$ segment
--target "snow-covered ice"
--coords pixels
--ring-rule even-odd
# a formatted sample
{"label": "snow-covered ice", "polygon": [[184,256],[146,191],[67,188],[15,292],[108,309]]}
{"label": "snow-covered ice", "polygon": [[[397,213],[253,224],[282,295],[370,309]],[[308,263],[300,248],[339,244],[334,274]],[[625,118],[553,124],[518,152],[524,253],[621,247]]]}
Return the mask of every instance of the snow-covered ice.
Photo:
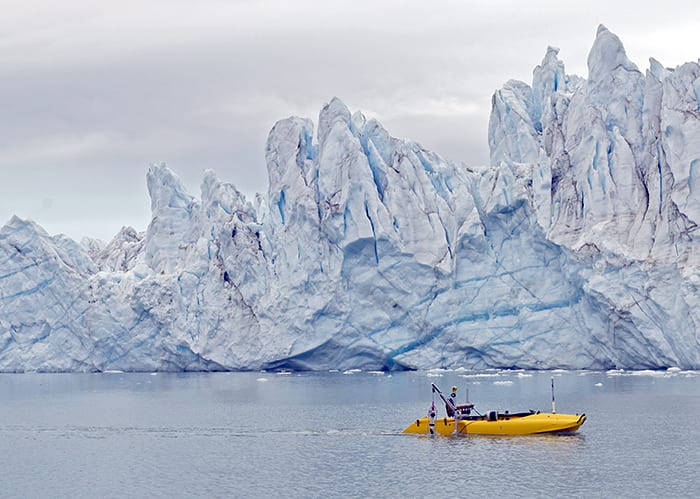
{"label": "snow-covered ice", "polygon": [[270,133],[265,150],[269,180],[268,192],[251,201],[211,171],[205,173],[199,197],[189,194],[175,173],[164,165],[153,165],[146,174],[153,218],[145,233],[126,227],[108,244],[86,239],[79,244],[63,236],[51,236],[34,222],[14,217],[0,231],[0,371],[102,371],[332,369],[348,372],[417,368],[700,369],[700,251],[693,238],[700,218],[700,66],[694,61],[671,70],[653,59],[644,74],[627,57],[620,39],[601,25],[588,58],[589,78],[567,75],[557,49],[549,47],[530,84],[511,80],[494,94],[489,125],[490,166],[475,167],[449,162],[414,142],[394,138],[377,122],[333,99],[321,110],[316,131],[310,120],[294,117],[277,122]]}

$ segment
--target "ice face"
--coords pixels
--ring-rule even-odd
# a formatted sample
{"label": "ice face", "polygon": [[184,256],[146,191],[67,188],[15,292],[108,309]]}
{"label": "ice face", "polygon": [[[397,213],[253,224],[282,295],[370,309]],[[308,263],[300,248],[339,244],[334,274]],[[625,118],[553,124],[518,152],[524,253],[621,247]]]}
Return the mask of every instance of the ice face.
{"label": "ice face", "polygon": [[64,237],[48,235],[33,222],[13,218],[0,233],[0,371],[26,371],[282,369],[395,369],[446,367],[599,368],[700,367],[700,267],[694,233],[699,216],[700,160],[699,105],[700,69],[695,62],[668,70],[655,60],[645,76],[627,58],[620,40],[602,26],[590,51],[588,80],[567,74],[555,48],[549,47],[530,84],[511,81],[494,94],[489,130],[492,167],[469,167],[452,163],[412,142],[396,139],[378,123],[334,98],[320,112],[316,133],[312,121],[294,117],[275,123],[265,149],[269,182],[268,193],[250,202],[232,185],[220,181],[212,170],[205,173],[199,198],[187,192],[175,173],[164,165],[153,165],[146,174],[153,218],[145,233],[124,227],[109,244],[87,239],[80,245]]}

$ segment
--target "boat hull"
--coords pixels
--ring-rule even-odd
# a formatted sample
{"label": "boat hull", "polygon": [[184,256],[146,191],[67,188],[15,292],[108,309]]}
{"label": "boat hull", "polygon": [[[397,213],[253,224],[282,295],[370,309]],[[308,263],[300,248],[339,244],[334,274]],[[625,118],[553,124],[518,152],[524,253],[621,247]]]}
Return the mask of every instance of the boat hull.
{"label": "boat hull", "polygon": [[[556,433],[572,433],[577,431],[586,419],[585,414],[581,415],[542,413],[533,413],[524,415],[499,415],[495,418],[477,417],[457,421],[457,434],[464,435],[522,435]],[[455,433],[455,423],[454,418],[436,418],[434,422],[434,434],[450,435]],[[430,434],[429,418],[425,417],[416,420],[403,431],[403,433],[416,434]]]}

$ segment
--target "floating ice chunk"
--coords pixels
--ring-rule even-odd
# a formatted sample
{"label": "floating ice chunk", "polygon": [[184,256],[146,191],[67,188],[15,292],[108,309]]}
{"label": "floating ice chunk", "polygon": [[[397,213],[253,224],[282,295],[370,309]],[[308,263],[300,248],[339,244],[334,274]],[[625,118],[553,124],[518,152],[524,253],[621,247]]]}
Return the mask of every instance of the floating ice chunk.
{"label": "floating ice chunk", "polygon": [[261,382],[267,382],[269,381],[268,378],[262,377],[258,378],[257,377],[256,381]]}
{"label": "floating ice chunk", "polygon": [[639,371],[632,371],[628,374],[635,376],[643,376],[662,377],[666,375],[666,371],[643,370],[637,370]]}
{"label": "floating ice chunk", "polygon": [[594,386],[599,387],[603,386],[603,383],[599,382],[595,384],[594,385]]}
{"label": "floating ice chunk", "polygon": [[512,385],[514,381],[508,380],[499,381],[501,380],[497,381],[494,381],[493,384],[496,385]]}

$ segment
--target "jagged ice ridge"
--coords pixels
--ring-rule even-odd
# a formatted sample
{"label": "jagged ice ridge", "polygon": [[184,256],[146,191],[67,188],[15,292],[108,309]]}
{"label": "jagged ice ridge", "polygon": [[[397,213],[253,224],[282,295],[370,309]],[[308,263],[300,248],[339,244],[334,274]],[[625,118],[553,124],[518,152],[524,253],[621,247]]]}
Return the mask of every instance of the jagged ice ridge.
{"label": "jagged ice ridge", "polygon": [[294,117],[276,123],[265,147],[270,189],[251,203],[232,186],[206,171],[199,200],[187,193],[177,176],[163,164],[150,167],[147,176],[153,218],[145,234],[126,227],[108,244],[88,239],[79,244],[61,235],[51,236],[35,223],[15,217],[0,230],[0,371],[28,371],[334,369],[396,369],[441,367],[620,368],[700,367],[700,252],[694,236],[700,216],[700,66],[694,62],[669,70],[653,59],[645,75],[628,59],[618,38],[601,25],[588,59],[588,79],[567,75],[554,47],[534,70],[532,85],[512,80],[494,95],[488,133],[492,167],[457,166],[413,142],[393,138],[381,125],[333,99],[321,111],[315,135],[312,122]]}

